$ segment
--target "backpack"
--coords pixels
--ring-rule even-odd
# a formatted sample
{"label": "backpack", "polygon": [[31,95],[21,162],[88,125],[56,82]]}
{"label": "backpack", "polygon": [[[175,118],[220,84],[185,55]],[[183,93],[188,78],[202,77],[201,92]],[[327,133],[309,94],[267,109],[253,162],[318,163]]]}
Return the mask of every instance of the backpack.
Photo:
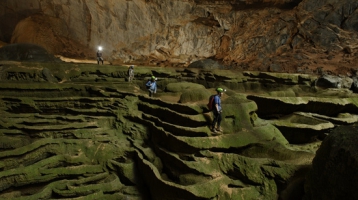
{"label": "backpack", "polygon": [[147,84],[151,81],[149,79],[148,82],[146,84],[146,89],[149,89],[151,86]]}
{"label": "backpack", "polygon": [[212,95],[209,97],[209,101],[207,105],[207,106],[210,111],[214,109],[214,100],[216,95]]}

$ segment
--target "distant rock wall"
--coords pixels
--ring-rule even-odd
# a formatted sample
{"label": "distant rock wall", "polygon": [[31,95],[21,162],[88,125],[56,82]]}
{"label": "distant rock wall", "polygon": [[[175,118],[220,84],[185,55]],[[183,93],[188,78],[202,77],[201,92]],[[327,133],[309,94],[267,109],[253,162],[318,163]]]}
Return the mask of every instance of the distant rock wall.
{"label": "distant rock wall", "polygon": [[316,1],[312,0],[264,1],[222,1],[178,0],[174,1],[154,0],[138,0],[68,1],[64,3],[60,0],[43,1],[31,0],[2,0],[0,4],[0,33],[0,40],[10,43],[31,42],[43,46],[51,52],[67,56],[81,58],[94,58],[96,49],[100,45],[104,47],[104,58],[115,63],[126,63],[164,65],[186,66],[194,61],[210,57],[222,60],[225,64],[244,69],[248,63],[256,66],[255,70],[266,70],[273,66],[277,69],[289,72],[288,67],[300,68],[301,71],[312,65],[316,66],[325,65],[329,62],[342,65],[347,65],[355,60],[345,61],[342,57],[337,61],[333,59],[336,54],[330,52],[340,52],[346,48],[350,49],[349,54],[355,56],[355,49],[357,45],[357,12],[358,2],[351,0],[332,0]]}

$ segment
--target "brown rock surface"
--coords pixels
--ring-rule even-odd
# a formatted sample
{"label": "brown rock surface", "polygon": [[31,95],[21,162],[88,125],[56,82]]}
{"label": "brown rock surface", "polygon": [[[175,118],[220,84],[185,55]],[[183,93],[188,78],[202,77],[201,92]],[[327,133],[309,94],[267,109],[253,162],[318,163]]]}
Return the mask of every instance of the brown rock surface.
{"label": "brown rock surface", "polygon": [[2,33],[0,39],[6,42],[32,42],[43,46],[52,53],[79,58],[94,58],[95,49],[99,45],[104,46],[104,53],[105,59],[117,63],[131,63],[170,66],[186,66],[194,61],[210,57],[221,60],[230,68],[250,70],[307,73],[318,73],[325,72],[335,74],[341,74],[352,73],[356,67],[357,56],[356,51],[358,34],[356,29],[357,3],[352,0],[339,1],[337,0],[316,2],[312,0],[296,1],[236,1],[162,1],[158,0],[146,1],[102,1],[98,2],[72,1],[65,4],[58,0],[49,1],[21,0],[14,1],[7,0],[0,2],[0,10],[4,13],[0,17]]}
{"label": "brown rock surface", "polygon": [[170,66],[186,66],[194,61],[207,58],[214,58],[226,64],[228,68],[268,71],[310,73],[351,74],[355,71],[357,58],[355,49],[357,45],[356,14],[354,10],[358,7],[354,1],[347,0],[315,1],[311,0],[297,1],[208,1],[186,1],[182,0],[172,1],[153,0],[149,1],[140,0],[132,1],[69,1],[65,4],[58,0],[47,1],[23,0],[10,1],[6,0],[0,2],[0,13],[1,29],[0,40],[7,42],[20,42],[29,41],[43,46],[52,53],[78,58],[94,58],[95,49],[99,45],[104,46],[104,53],[105,59],[115,63],[131,63]]}
{"label": "brown rock surface", "polygon": [[7,43],[0,41],[0,48],[5,45],[7,45]]}
{"label": "brown rock surface", "polygon": [[62,55],[70,57],[77,57],[84,56],[85,53],[90,54],[91,52],[87,51],[86,52],[87,48],[79,42],[69,38],[70,31],[67,26],[62,19],[57,18],[48,16],[40,15],[33,15],[19,22],[16,27],[12,36],[11,43],[32,43],[37,44],[45,48],[50,52],[54,54]]}

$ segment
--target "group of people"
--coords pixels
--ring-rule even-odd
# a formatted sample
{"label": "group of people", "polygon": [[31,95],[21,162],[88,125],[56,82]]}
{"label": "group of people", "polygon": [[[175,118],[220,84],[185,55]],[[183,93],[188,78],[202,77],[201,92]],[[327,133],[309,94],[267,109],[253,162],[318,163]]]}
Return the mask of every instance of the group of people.
{"label": "group of people", "polygon": [[[222,116],[221,98],[223,94],[226,90],[221,88],[217,88],[216,90],[217,94],[214,97],[214,103],[212,112],[213,114],[213,120],[210,128],[213,133],[222,132],[221,125]],[[153,97],[153,96],[157,91],[157,77],[153,76],[146,82],[146,87],[149,93],[149,97]],[[134,78],[134,67],[135,66],[131,65],[128,70],[128,82],[132,82]],[[103,65],[103,59],[101,50],[97,50],[97,62],[99,65],[101,61],[102,65]]]}
{"label": "group of people", "polygon": [[[157,89],[157,82],[156,84],[157,78],[154,76],[152,76],[150,80],[146,83],[146,86],[149,92],[149,96],[151,97],[156,93]],[[128,70],[128,82],[132,82],[134,78],[134,66],[132,65],[131,64]],[[102,53],[101,49],[98,49],[97,54],[97,64],[101,64],[99,63],[101,62],[103,66],[103,60]]]}
{"label": "group of people", "polygon": [[[146,87],[149,93],[149,96],[152,97],[153,97],[153,96],[157,91],[157,78],[154,76],[152,76],[148,81],[146,84]],[[133,81],[134,77],[134,67],[135,66],[131,65],[128,70],[128,81],[131,82]]]}

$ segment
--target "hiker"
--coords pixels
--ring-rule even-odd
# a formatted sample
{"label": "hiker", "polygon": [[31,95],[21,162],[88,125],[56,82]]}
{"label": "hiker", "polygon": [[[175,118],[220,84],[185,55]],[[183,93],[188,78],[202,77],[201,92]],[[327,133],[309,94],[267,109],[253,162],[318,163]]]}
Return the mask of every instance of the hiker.
{"label": "hiker", "polygon": [[135,66],[131,65],[128,70],[128,82],[131,82],[133,80],[134,76],[134,67]]}
{"label": "hiker", "polygon": [[213,107],[212,112],[214,117],[212,122],[211,129],[214,132],[222,132],[222,130],[220,126],[222,118],[222,115],[221,98],[223,94],[226,90],[221,88],[218,88],[216,89],[217,93],[214,97]]}
{"label": "hiker", "polygon": [[97,62],[99,66],[100,60],[102,63],[103,66],[103,61],[105,60],[103,60],[101,48],[99,48],[97,52]]}
{"label": "hiker", "polygon": [[154,93],[155,94],[157,90],[157,85],[156,80],[158,79],[154,76],[152,76],[150,80],[146,83],[146,86],[149,92],[149,97],[152,97]]}

